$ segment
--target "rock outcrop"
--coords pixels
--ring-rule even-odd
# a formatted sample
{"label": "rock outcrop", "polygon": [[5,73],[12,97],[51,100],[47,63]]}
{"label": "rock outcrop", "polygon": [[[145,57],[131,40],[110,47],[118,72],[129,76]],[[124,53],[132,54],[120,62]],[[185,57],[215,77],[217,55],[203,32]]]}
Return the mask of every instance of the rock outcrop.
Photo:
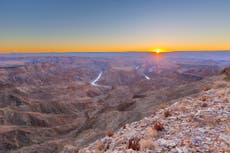
{"label": "rock outcrop", "polygon": [[[222,81],[222,86],[218,85],[221,84],[217,81],[211,88],[205,88],[199,95],[182,99],[177,101],[172,105],[166,108],[160,110],[154,114],[139,121],[127,124],[111,136],[107,136],[78,151],[78,153],[97,153],[101,152],[112,153],[133,153],[137,152],[144,153],[177,153],[200,152],[211,152],[215,153],[219,152],[228,153],[230,152],[230,82]],[[220,76],[218,79],[222,79]]]}
{"label": "rock outcrop", "polygon": [[223,74],[227,77],[224,78],[229,81],[230,81],[230,67],[227,67],[220,73]]}

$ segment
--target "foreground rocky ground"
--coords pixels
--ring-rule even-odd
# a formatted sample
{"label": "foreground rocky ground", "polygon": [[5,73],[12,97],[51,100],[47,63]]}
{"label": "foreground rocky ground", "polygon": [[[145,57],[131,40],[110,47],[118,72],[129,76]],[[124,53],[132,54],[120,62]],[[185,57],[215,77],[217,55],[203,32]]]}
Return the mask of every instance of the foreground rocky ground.
{"label": "foreground rocky ground", "polygon": [[168,108],[161,109],[156,113],[137,122],[134,122],[126,125],[115,133],[111,132],[108,132],[107,136],[95,142],[83,149],[78,150],[73,146],[66,146],[63,152],[69,152],[73,151],[81,153],[97,153],[101,152],[128,153],[140,152],[159,153],[191,153],[199,152],[216,153],[230,153],[230,84],[227,80],[223,81],[220,77],[218,82],[217,80],[210,88],[205,89],[197,96],[193,97],[189,97],[179,100]]}

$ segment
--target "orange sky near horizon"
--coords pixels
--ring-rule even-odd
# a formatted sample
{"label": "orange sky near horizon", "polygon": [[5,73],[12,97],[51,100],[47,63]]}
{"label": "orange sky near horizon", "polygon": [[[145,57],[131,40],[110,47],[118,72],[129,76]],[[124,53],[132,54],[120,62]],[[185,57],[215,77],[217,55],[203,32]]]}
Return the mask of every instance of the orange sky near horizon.
{"label": "orange sky near horizon", "polygon": [[97,1],[89,0],[70,1],[62,0],[40,0],[36,1],[26,0],[0,0],[0,16],[1,20],[0,31],[0,53],[30,53],[53,52],[105,52],[152,51],[159,48],[163,51],[207,51],[230,50],[230,0],[186,0],[154,0],[150,1],[130,0],[120,1],[110,0],[101,0]]}
{"label": "orange sky near horizon", "polygon": [[33,46],[29,44],[27,45],[19,45],[17,48],[17,45],[11,45],[11,47],[5,46],[1,44],[0,45],[0,53],[36,53],[57,52],[128,52],[132,51],[137,52],[152,52],[156,50],[156,49],[160,49],[162,53],[163,52],[182,51],[213,51],[230,50],[230,45],[224,45],[216,46],[213,44],[211,44],[207,46],[203,45],[186,46],[180,45],[182,46],[177,46],[163,45],[159,46],[159,45],[155,47],[154,45],[144,46],[140,46],[139,48],[136,44],[136,46],[108,46],[109,45],[94,46],[89,44],[88,46],[80,46],[68,45],[53,45],[42,46],[44,45],[37,46],[35,45]]}
{"label": "orange sky near horizon", "polygon": [[174,40],[169,37],[163,37],[159,40],[152,38],[145,39],[121,40],[117,40],[115,41],[111,40],[91,41],[79,42],[75,40],[61,40],[56,41],[46,40],[41,41],[27,40],[22,40],[16,39],[10,42],[4,41],[0,41],[0,53],[23,53],[46,52],[118,52],[135,51],[142,52],[140,51],[149,52],[153,51],[160,48],[162,52],[180,51],[209,51],[226,50],[230,50],[230,44],[228,39],[222,39],[222,41],[215,42],[215,40],[206,39],[202,39],[195,41],[197,42],[192,41],[188,41],[180,40],[183,38],[178,37],[179,40]]}

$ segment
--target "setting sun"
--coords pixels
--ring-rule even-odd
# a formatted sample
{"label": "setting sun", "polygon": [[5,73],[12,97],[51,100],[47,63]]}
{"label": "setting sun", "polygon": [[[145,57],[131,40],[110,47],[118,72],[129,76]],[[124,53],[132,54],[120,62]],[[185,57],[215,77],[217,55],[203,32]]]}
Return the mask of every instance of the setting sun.
{"label": "setting sun", "polygon": [[152,51],[158,54],[164,51],[161,50],[163,49],[155,49]]}
{"label": "setting sun", "polygon": [[157,51],[156,49],[156,53],[160,54],[159,53],[161,52],[159,48]]}

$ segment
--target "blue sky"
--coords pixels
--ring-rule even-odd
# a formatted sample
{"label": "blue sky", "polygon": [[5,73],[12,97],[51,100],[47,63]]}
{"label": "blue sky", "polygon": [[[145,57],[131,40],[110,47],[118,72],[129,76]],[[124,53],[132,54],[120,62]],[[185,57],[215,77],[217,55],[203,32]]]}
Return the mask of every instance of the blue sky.
{"label": "blue sky", "polygon": [[23,52],[36,51],[120,51],[137,50],[142,51],[157,48],[164,48],[167,50],[203,50],[230,49],[230,1],[228,0],[0,0],[0,42],[0,52],[9,51],[19,51]]}

